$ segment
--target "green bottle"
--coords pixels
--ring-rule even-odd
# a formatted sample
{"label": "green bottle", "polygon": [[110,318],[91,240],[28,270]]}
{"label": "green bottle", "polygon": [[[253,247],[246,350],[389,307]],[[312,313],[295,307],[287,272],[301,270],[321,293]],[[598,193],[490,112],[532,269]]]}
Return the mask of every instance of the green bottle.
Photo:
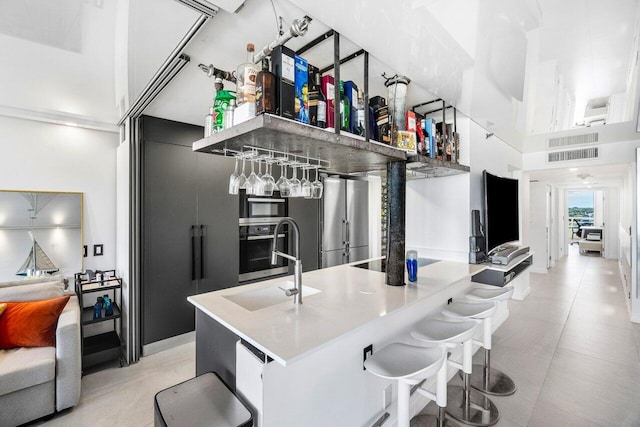
{"label": "green bottle", "polygon": [[339,82],[340,98],[340,126],[341,130],[349,131],[350,127],[350,122],[351,108],[349,100],[344,93],[344,83],[341,79]]}
{"label": "green bottle", "polygon": [[214,111],[213,114],[214,118],[213,129],[214,133],[223,130],[225,127],[225,122],[224,118],[226,109],[230,103],[231,99],[236,99],[234,91],[224,90],[218,90],[216,94],[213,107]]}

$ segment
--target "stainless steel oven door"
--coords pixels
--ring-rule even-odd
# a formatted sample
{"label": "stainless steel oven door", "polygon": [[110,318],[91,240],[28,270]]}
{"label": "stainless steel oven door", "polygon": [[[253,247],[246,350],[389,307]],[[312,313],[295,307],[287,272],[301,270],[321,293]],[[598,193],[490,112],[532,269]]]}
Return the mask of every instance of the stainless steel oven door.
{"label": "stainless steel oven door", "polygon": [[[288,273],[288,267],[285,259],[279,257],[276,265],[271,265],[271,256],[274,224],[262,225],[240,226],[240,259],[239,282],[241,282],[274,276]],[[287,235],[285,232],[278,234],[278,249],[287,251]]]}

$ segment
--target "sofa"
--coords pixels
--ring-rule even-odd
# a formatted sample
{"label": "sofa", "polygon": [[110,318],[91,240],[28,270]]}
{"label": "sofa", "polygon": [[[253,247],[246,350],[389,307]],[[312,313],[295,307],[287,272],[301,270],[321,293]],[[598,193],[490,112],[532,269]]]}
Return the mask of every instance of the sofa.
{"label": "sofa", "polygon": [[16,426],[74,406],[79,402],[81,383],[81,357],[80,310],[77,297],[61,282],[30,283],[24,284],[18,282],[12,286],[0,286],[0,302],[41,301],[68,295],[69,299],[58,318],[55,334],[55,347],[25,347],[0,350],[0,426]]}

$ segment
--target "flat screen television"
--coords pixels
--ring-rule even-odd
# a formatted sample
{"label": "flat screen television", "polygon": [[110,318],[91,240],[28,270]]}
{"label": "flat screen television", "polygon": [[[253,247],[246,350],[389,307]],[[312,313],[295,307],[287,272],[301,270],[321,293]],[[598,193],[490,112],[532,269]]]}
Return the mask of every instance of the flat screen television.
{"label": "flat screen television", "polygon": [[483,171],[484,193],[484,212],[486,249],[488,255],[494,249],[502,245],[520,240],[519,233],[519,187],[517,179],[506,178],[491,174],[485,170]]}

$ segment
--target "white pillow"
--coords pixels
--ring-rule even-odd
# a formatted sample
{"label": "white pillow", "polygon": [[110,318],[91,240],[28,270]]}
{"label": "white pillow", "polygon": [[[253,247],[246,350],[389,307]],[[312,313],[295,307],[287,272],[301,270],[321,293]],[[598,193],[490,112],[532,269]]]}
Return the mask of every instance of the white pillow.
{"label": "white pillow", "polygon": [[32,301],[50,299],[60,297],[64,295],[64,284],[61,282],[46,282],[44,283],[40,283],[7,287],[0,288],[0,301],[6,302],[27,301]]}

